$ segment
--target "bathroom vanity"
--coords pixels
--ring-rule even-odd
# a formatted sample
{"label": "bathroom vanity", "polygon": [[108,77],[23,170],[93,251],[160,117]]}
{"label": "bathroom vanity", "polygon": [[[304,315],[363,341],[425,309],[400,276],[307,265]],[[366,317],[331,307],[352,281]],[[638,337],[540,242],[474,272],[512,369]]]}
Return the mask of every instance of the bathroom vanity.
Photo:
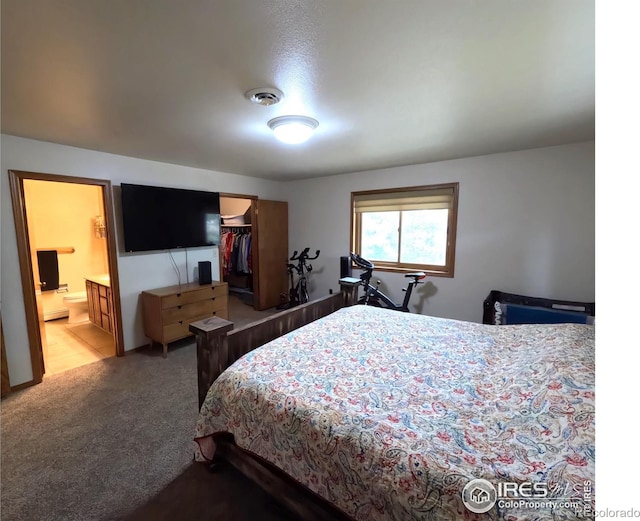
{"label": "bathroom vanity", "polygon": [[88,308],[89,320],[93,323],[107,332],[112,333],[114,329],[114,320],[112,298],[109,275],[97,275],[86,278],[86,289]]}

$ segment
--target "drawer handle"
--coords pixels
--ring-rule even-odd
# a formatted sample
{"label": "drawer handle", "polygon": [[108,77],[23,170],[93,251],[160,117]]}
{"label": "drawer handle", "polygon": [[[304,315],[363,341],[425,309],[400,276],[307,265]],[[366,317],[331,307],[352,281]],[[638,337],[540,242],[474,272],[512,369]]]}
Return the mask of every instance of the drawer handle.
{"label": "drawer handle", "polygon": [[212,297],[211,299],[213,302],[216,298],[217,297]]}
{"label": "drawer handle", "polygon": [[176,295],[177,297],[181,297],[181,293],[177,293]]}
{"label": "drawer handle", "polygon": [[215,315],[216,315],[216,311],[213,311],[212,314]]}
{"label": "drawer handle", "polygon": [[181,320],[180,319],[179,324],[183,324],[183,321]]}
{"label": "drawer handle", "polygon": [[180,309],[183,307],[180,305],[176,307],[178,308],[176,309]]}

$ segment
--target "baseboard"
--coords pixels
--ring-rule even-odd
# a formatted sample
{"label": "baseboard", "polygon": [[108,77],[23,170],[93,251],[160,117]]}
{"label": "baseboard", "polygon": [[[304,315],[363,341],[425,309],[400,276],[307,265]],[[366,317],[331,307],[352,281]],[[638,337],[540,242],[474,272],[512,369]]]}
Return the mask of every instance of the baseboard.
{"label": "baseboard", "polygon": [[44,321],[56,320],[56,319],[68,317],[69,313],[67,308],[63,309],[47,312],[44,313]]}

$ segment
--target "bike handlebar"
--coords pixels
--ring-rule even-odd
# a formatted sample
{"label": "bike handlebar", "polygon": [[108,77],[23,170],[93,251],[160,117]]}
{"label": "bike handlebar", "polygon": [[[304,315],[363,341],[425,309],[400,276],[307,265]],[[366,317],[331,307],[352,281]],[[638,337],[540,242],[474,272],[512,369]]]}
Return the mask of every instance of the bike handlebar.
{"label": "bike handlebar", "polygon": [[316,259],[320,256],[320,250],[316,250],[315,256],[311,257],[309,256],[309,252],[310,248],[308,246],[298,254],[297,250],[294,251],[292,257],[288,260],[298,261],[298,265],[287,263],[287,269],[291,272],[295,269],[299,275],[302,275],[305,269],[309,272],[312,271],[312,266],[306,261]]}
{"label": "bike handlebar", "polygon": [[310,248],[308,247],[301,251],[302,252],[298,255],[298,250],[295,250],[292,256],[289,260],[297,260],[301,263],[302,263],[306,260],[313,260],[318,258],[320,253],[320,250],[316,250],[316,253],[314,257],[309,257],[309,252]]}
{"label": "bike handlebar", "polygon": [[375,267],[373,263],[363,258],[359,255],[355,253],[351,252],[351,258],[355,264],[356,264],[363,269],[368,270],[373,270]]}

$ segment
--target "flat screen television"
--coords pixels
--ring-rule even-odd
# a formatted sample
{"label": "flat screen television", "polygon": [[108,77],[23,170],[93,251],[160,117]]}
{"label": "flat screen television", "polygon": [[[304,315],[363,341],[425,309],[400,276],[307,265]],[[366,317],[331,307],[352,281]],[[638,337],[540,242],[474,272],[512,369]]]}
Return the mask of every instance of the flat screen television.
{"label": "flat screen television", "polygon": [[188,248],[217,245],[220,241],[220,204],[219,193],[213,192],[132,184],[122,183],[121,188],[121,200],[123,224],[124,245],[125,251],[132,252],[181,248]]}

